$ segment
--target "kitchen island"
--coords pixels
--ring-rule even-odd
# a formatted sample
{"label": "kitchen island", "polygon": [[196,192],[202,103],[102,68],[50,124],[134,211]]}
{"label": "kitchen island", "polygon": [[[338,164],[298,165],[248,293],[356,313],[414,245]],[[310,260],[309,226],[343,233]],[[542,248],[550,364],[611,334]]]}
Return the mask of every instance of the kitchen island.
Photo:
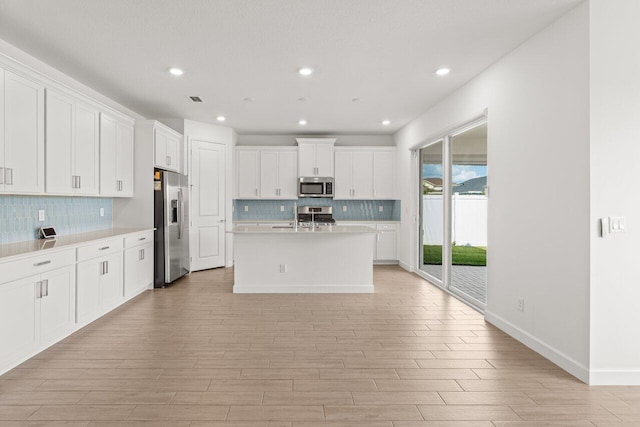
{"label": "kitchen island", "polygon": [[238,226],[233,229],[234,239],[234,293],[370,293],[374,292],[373,281],[373,243],[376,236],[376,230],[363,226],[328,226],[300,227],[270,226]]}

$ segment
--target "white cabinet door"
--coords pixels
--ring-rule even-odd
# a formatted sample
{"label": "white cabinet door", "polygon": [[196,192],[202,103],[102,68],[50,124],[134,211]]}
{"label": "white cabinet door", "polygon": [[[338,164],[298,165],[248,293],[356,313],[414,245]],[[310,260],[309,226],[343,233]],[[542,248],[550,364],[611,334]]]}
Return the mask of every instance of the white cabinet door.
{"label": "white cabinet door", "polygon": [[298,199],[298,164],[297,166],[298,158],[298,152],[293,150],[291,151],[285,151],[279,152],[278,165],[278,178],[279,196],[283,199]]}
{"label": "white cabinet door", "polygon": [[259,197],[258,172],[259,165],[258,158],[260,153],[256,150],[237,150],[237,192],[238,198],[255,198]]}
{"label": "white cabinet door", "polygon": [[373,196],[373,153],[369,151],[354,151],[352,154],[352,164],[351,168],[352,172],[352,189],[351,198],[356,199],[371,199]]}
{"label": "white cabinet door", "polygon": [[139,293],[151,285],[154,279],[153,274],[153,243],[149,243],[145,245],[133,247],[124,251],[124,297],[128,298]]}
{"label": "white cabinet door", "polygon": [[159,127],[154,127],[154,163],[157,168],[179,172],[179,155],[181,138],[174,134],[170,133],[164,129]]}
{"label": "white cabinet door", "polygon": [[5,70],[4,75],[4,163],[0,165],[4,174],[4,188],[0,187],[6,193],[43,193],[45,181],[44,170],[44,86]]}
{"label": "white cabinet door", "polygon": [[175,171],[179,171],[179,151],[180,139],[172,135],[167,135],[167,145],[166,149],[167,157],[167,168]]}
{"label": "white cabinet door", "polygon": [[40,278],[43,290],[42,297],[38,299],[40,312],[40,340],[41,344],[48,345],[56,342],[67,335],[73,330],[75,322],[75,273],[73,265],[68,267],[42,274]]}
{"label": "white cabinet door", "polygon": [[374,152],[373,167],[373,198],[378,199],[395,199],[395,154],[391,151],[385,151],[383,152]]}
{"label": "white cabinet door", "polygon": [[166,169],[168,165],[167,156],[167,143],[168,135],[160,129],[154,129],[154,160],[155,166],[162,169]]}
{"label": "white cabinet door", "polygon": [[352,192],[352,152],[338,151],[335,154],[335,158],[334,199],[350,199]]}
{"label": "white cabinet door", "polygon": [[115,197],[133,197],[133,172],[134,156],[133,152],[134,132],[133,126],[115,119],[101,112],[100,117],[100,194]]}
{"label": "white cabinet door", "polygon": [[276,151],[260,151],[260,189],[259,194],[261,198],[279,198],[279,186],[278,182],[279,168],[279,153]]}
{"label": "white cabinet door", "polygon": [[64,194],[73,194],[75,189],[74,170],[73,160],[74,132],[74,101],[55,92],[47,90],[46,107],[46,189],[47,193]]}
{"label": "white cabinet door", "polygon": [[134,127],[126,123],[118,122],[116,128],[117,132],[116,169],[116,175],[117,181],[120,181],[120,190],[116,195],[122,197],[133,197],[134,181],[133,183],[134,175]]}
{"label": "white cabinet door", "polygon": [[334,166],[333,162],[334,154],[334,150],[333,145],[325,144],[316,144],[316,175],[323,177],[334,177]]}
{"label": "white cabinet door", "polygon": [[102,259],[105,262],[102,274],[100,278],[100,309],[101,313],[108,311],[115,307],[122,301],[124,293],[123,286],[122,257],[122,253],[119,252],[114,254],[107,256]]}
{"label": "white cabinet door", "polygon": [[377,236],[376,255],[376,260],[398,260],[397,251],[397,231],[393,230],[389,231],[379,231]]}
{"label": "white cabinet door", "polygon": [[116,173],[117,151],[117,122],[112,118],[102,113],[100,115],[100,195],[115,196],[118,192],[119,184]]}
{"label": "white cabinet door", "polygon": [[301,177],[307,177],[316,176],[316,144],[299,144],[298,153],[298,175]]}
{"label": "white cabinet door", "polygon": [[36,289],[39,276],[34,276],[0,285],[0,311],[4,319],[11,319],[0,323],[0,366],[6,366],[16,362],[25,357],[35,350],[37,344],[36,327]]}
{"label": "white cabinet door", "polygon": [[76,268],[76,299],[77,303],[76,312],[76,319],[77,323],[84,324],[97,318],[100,314],[100,282],[103,268],[102,259],[95,259],[77,263]]}
{"label": "white cabinet door", "polygon": [[[75,107],[74,141],[73,152],[73,175],[77,177],[75,181],[76,185],[75,193],[85,195],[97,195],[99,192],[99,111],[91,106],[76,102]],[[47,160],[47,169],[50,163]]]}

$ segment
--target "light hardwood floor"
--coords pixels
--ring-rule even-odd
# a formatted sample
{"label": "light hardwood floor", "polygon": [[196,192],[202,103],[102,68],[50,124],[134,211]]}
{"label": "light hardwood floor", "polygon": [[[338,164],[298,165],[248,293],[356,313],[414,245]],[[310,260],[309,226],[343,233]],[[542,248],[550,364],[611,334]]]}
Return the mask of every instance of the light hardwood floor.
{"label": "light hardwood floor", "polygon": [[0,426],[179,426],[306,427],[329,426],[353,427],[536,426],[640,426],[640,387],[588,387],[487,323],[480,314],[416,276],[396,267],[375,267],[375,295],[232,295],[233,271],[227,268],[196,273],[167,289],[147,292],[1,377],[0,381]]}

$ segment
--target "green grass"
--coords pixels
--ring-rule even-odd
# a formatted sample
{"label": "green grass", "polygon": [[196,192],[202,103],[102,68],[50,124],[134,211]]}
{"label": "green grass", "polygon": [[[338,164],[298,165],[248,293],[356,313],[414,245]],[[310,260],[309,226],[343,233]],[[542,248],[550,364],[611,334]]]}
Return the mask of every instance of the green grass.
{"label": "green grass", "polygon": [[[453,265],[486,266],[486,248],[469,246],[452,246],[452,261]],[[439,245],[424,245],[424,264],[437,265],[442,265],[442,247]]]}

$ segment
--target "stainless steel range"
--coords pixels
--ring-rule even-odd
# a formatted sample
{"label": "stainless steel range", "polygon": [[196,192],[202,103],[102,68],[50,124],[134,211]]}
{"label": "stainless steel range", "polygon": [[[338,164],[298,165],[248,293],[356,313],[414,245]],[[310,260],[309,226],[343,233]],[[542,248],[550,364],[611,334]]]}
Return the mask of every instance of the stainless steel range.
{"label": "stainless steel range", "polygon": [[298,226],[305,226],[310,225],[321,226],[334,225],[335,221],[332,214],[332,207],[328,206],[301,206],[297,208]]}

